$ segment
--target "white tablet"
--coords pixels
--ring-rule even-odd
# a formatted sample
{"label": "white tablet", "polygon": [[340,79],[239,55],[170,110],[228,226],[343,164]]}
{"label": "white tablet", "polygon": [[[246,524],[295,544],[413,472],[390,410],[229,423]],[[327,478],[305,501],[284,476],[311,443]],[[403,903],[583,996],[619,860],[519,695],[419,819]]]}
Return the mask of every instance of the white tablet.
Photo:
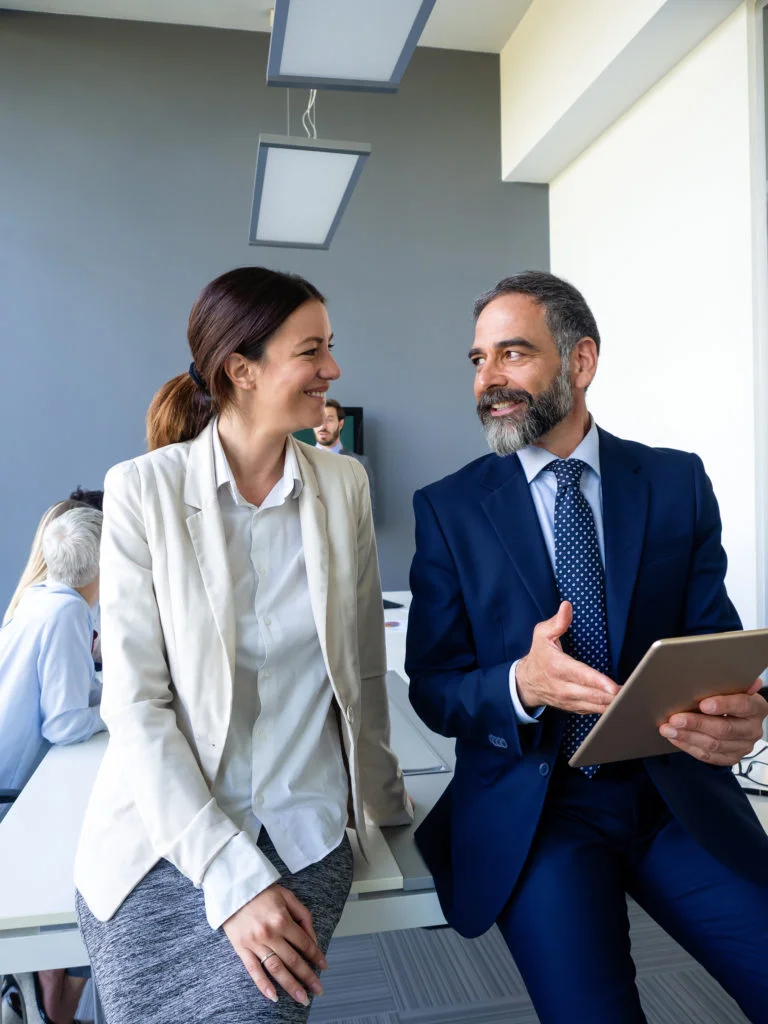
{"label": "white tablet", "polygon": [[768,665],[768,628],[661,640],[654,642],[606,711],[600,718],[569,761],[570,766],[579,767],[675,752],[679,749],[659,734],[658,728],[674,713],[693,710],[706,697],[745,692]]}

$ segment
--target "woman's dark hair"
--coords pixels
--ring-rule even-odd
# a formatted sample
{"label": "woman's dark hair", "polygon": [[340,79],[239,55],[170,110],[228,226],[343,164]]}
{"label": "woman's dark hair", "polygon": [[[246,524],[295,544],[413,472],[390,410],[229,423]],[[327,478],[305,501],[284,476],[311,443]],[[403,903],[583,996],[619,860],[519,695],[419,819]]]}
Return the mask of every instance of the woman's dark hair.
{"label": "woman's dark hair", "polygon": [[342,422],[345,418],[345,410],[338,401],[332,398],[326,398],[325,403],[325,407],[333,407],[336,411],[338,420]]}
{"label": "woman's dark hair", "polygon": [[188,327],[188,340],[193,359],[193,369],[168,381],[154,396],[147,415],[147,438],[149,450],[196,437],[215,414],[226,408],[233,401],[233,387],[225,371],[225,362],[230,355],[237,353],[252,361],[260,361],[272,336],[291,314],[308,300],[325,301],[323,295],[303,277],[258,267],[243,267],[226,272],[206,286],[192,307]]}
{"label": "woman's dark hair", "polygon": [[79,502],[92,508],[102,511],[104,490],[85,490],[78,486],[69,496],[69,500]]}

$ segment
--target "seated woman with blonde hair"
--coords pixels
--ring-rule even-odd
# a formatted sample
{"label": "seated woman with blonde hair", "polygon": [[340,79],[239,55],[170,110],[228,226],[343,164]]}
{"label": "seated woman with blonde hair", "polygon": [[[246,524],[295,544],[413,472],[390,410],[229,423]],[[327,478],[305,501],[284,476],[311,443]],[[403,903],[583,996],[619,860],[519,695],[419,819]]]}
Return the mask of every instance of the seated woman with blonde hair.
{"label": "seated woman with blonde hair", "polygon": [[362,466],[295,441],[292,432],[320,424],[329,383],[339,377],[324,298],[301,277],[246,266],[209,283],[193,306],[187,330],[193,365],[157,392],[148,416],[149,453],[110,469],[105,486],[101,598],[105,665],[103,713],[111,735],[86,815],[76,862],[78,916],[108,1024],[223,1022],[307,1022],[311,996],[323,992],[318,975],[352,881],[352,852],[345,830],[350,820],[365,852],[368,825],[408,824],[413,812],[389,739],[383,609],[367,479]]}
{"label": "seated woman with blonde hair", "polygon": [[29,556],[13,595],[3,617],[3,626],[11,619],[24,593],[28,587],[44,582],[47,577],[47,567],[43,553],[42,540],[45,530],[49,524],[61,515],[73,508],[82,507],[84,503],[77,500],[66,499],[58,502],[48,508],[42,517],[36,529]]}
{"label": "seated woman with blonde hair", "polygon": [[[105,727],[99,713],[100,685],[92,656],[93,618],[99,590],[99,547],[102,513],[80,503],[64,501],[48,510],[38,530],[33,550],[6,623],[0,630],[0,790],[17,791],[24,787],[51,744],[70,744],[84,741]],[[31,1018],[33,1001],[37,1001],[41,1019],[56,1024],[71,1024],[86,979],[71,977],[63,968],[38,972],[36,984],[30,979],[27,1008]],[[8,803],[0,803],[0,820],[9,809]]]}

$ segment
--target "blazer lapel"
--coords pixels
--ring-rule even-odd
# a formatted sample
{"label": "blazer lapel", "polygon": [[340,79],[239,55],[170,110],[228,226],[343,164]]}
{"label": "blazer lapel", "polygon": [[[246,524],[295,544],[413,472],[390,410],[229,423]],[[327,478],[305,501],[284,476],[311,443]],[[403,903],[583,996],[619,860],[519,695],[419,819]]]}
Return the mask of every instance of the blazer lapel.
{"label": "blazer lapel", "polygon": [[649,499],[649,485],[636,459],[632,458],[630,447],[606,432],[599,430],[605,555],[606,605],[612,664],[616,673],[626,631],[630,606],[640,563],[646,529]]}
{"label": "blazer lapel", "polygon": [[212,442],[213,421],[201,433],[191,444],[184,493],[184,502],[194,510],[187,518],[187,527],[198,563],[207,596],[218,632],[226,653],[231,677],[234,678],[236,633],[233,591],[223,525],[216,486]]}
{"label": "blazer lapel", "polygon": [[559,601],[554,575],[525,474],[516,455],[489,461],[487,474],[484,484],[493,491],[483,500],[482,505],[512,563],[544,620],[551,617],[557,609]]}
{"label": "blazer lapel", "polygon": [[314,621],[326,668],[333,683],[328,651],[328,630],[327,615],[329,572],[329,551],[326,509],[320,498],[317,478],[313,468],[292,437],[289,441],[293,446],[298,462],[303,484],[299,499],[299,515],[309,592]]}

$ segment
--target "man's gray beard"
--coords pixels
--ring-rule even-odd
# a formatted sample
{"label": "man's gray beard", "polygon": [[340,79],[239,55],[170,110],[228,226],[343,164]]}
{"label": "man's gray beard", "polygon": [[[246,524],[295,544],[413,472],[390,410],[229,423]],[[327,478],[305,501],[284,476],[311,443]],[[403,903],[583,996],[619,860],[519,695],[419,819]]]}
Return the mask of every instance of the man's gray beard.
{"label": "man's gray beard", "polygon": [[511,417],[492,417],[490,404],[502,401],[506,389],[497,389],[498,399],[492,391],[480,401],[478,411],[489,447],[499,456],[508,456],[537,441],[569,415],[573,407],[573,393],[569,372],[567,368],[555,378],[550,387],[536,398],[527,395],[528,407],[521,419],[516,420]]}

